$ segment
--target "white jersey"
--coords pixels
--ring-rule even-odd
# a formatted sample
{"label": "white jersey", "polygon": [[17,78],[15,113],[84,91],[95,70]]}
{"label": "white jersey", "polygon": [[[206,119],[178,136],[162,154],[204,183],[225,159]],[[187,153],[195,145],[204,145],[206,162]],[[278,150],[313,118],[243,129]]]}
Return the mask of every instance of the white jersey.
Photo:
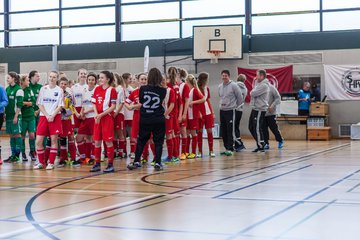
{"label": "white jersey", "polygon": [[[55,88],[50,88],[49,85],[48,85],[41,87],[38,97],[37,101],[37,105],[41,105],[44,106],[45,110],[48,114],[48,115],[52,115],[58,106],[60,106],[64,107],[64,95],[63,90],[58,86],[53,87]],[[40,112],[40,116],[45,116],[41,111]],[[57,113],[60,114],[60,113],[61,112]]]}
{"label": "white jersey", "polygon": [[[82,99],[82,106],[84,110],[84,111],[88,111],[89,109],[93,109],[94,107],[93,102],[92,104],[92,99],[94,91],[96,87],[96,85],[91,91],[87,88],[88,89],[85,89]],[[85,116],[87,118],[94,118],[96,114],[95,113],[93,110],[92,112],[86,113]]]}
{"label": "white jersey", "polygon": [[[125,106],[124,108],[124,120],[133,120],[133,117],[134,111],[132,111],[128,110]],[[130,94],[134,89],[130,86],[128,86],[125,91],[125,99],[127,99]]]}
{"label": "white jersey", "polygon": [[[120,104],[125,102],[125,96],[126,94],[124,88],[121,86],[117,86],[119,87],[116,87],[117,96],[116,109],[115,108],[114,112],[118,109]],[[119,113],[123,114],[124,115],[125,108],[123,105],[123,107]]]}
{"label": "white jersey", "polygon": [[71,90],[73,95],[74,103],[74,107],[81,107],[82,105],[82,98],[84,94],[85,90],[86,89],[88,88],[87,84],[81,85],[78,83],[75,84],[75,85],[71,87]]}

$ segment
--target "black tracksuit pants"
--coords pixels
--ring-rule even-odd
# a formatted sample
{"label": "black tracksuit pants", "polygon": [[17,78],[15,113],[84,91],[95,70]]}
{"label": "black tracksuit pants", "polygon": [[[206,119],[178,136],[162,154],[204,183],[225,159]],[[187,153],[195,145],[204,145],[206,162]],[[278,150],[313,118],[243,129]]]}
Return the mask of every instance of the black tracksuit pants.
{"label": "black tracksuit pants", "polygon": [[139,135],[138,135],[134,162],[139,162],[140,161],[143,150],[151,135],[152,134],[154,145],[155,143],[155,154],[154,158],[155,162],[160,164],[161,163],[161,159],[165,134],[165,118],[164,120],[156,122],[157,123],[149,123],[140,121],[139,130]]}
{"label": "black tracksuit pants", "polygon": [[240,125],[241,120],[243,111],[235,111],[235,121],[234,125],[235,133],[235,137],[236,137],[234,141],[235,141],[235,149],[239,147],[243,144],[241,140]]}
{"label": "black tracksuit pants", "polygon": [[256,142],[258,148],[262,148],[264,145],[264,141],[263,126],[266,112],[264,111],[260,111],[252,110],[250,116],[249,120],[249,124],[248,128]]}
{"label": "black tracksuit pants", "polygon": [[230,151],[234,151],[234,128],[235,114],[235,110],[220,110],[220,116],[221,132],[224,146],[226,150]]}
{"label": "black tracksuit pants", "polygon": [[279,142],[283,141],[283,139],[280,132],[275,118],[277,117],[274,115],[268,115],[270,116],[265,116],[264,125],[263,123],[263,128],[264,140],[265,144],[269,144],[269,133],[268,128],[270,128],[270,129],[274,135],[277,142]]}

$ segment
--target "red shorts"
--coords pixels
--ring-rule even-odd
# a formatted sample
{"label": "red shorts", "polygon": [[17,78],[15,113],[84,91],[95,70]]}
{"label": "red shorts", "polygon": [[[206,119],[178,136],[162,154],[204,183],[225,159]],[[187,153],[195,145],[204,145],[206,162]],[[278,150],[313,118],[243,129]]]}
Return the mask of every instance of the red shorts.
{"label": "red shorts", "polygon": [[124,124],[125,122],[124,129],[126,127],[130,127],[131,129],[132,125],[132,121],[134,120],[124,120]]}
{"label": "red shorts", "polygon": [[205,117],[203,116],[204,117],[200,120],[201,126],[200,124],[200,129],[202,129],[204,125],[205,127],[205,129],[210,129],[214,128],[214,115],[212,114],[208,114],[210,115],[205,115]]}
{"label": "red shorts", "polygon": [[74,134],[73,127],[71,119],[67,119],[69,120],[61,120],[62,128],[62,134],[59,134],[60,137],[64,137],[73,136]]}
{"label": "red shorts", "polygon": [[165,134],[171,134],[173,131],[173,117],[170,116],[170,118],[165,120],[166,131]]}
{"label": "red shorts", "polygon": [[91,118],[87,118],[84,120],[82,120],[78,130],[78,134],[90,136],[92,136],[94,132],[94,128],[95,120],[92,116]]}
{"label": "red shorts", "polygon": [[139,123],[140,122],[136,121],[133,120],[131,131],[131,137],[137,139],[139,132]]}
{"label": "red shorts", "polygon": [[117,130],[123,130],[125,126],[124,125],[124,115],[121,113],[119,113],[114,120],[115,128]]}
{"label": "red shorts", "polygon": [[100,140],[107,141],[113,141],[114,137],[114,117],[108,114],[102,117],[99,124],[95,123],[94,126],[94,132],[93,137],[94,141],[102,141]]}
{"label": "red shorts", "polygon": [[[82,121],[83,121],[82,119],[78,119],[75,114],[73,115],[74,119],[74,128],[79,128]],[[83,107],[77,107],[75,108],[78,113],[80,113],[80,112],[82,108]]]}
{"label": "red shorts", "polygon": [[189,121],[187,118],[186,120],[181,122],[180,125],[181,128],[187,128],[188,126],[188,121]]}
{"label": "red shorts", "polygon": [[188,124],[187,129],[192,130],[199,130],[199,121],[201,121],[197,118],[195,119],[190,119],[188,120]]}
{"label": "red shorts", "polygon": [[179,122],[177,117],[172,117],[173,123],[173,130],[175,135],[179,135],[180,133],[180,127]]}
{"label": "red shorts", "polygon": [[63,134],[62,133],[61,114],[57,114],[55,117],[53,122],[48,122],[47,118],[44,116],[40,116],[39,121],[36,132],[37,135],[42,136],[47,136]]}

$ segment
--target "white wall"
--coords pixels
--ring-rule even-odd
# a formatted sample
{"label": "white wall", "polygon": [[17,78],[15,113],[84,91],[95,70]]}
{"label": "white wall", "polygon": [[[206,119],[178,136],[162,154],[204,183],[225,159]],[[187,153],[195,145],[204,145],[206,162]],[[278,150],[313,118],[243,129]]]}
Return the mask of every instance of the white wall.
{"label": "white wall", "polygon": [[[210,64],[209,61],[198,64],[198,72],[206,71],[210,74],[209,87],[210,85],[213,106],[216,113],[216,118],[215,122],[219,122],[218,108],[217,87],[221,82],[220,77],[221,70],[226,69],[230,70],[232,79],[235,79],[237,75],[237,67],[254,68],[254,69],[263,68],[274,68],[283,66],[281,65],[253,65],[249,66],[248,61],[249,54],[244,54],[244,59],[240,60],[219,60],[219,64]],[[325,84],[323,66],[323,64],[332,64],[343,65],[345,64],[360,65],[360,49],[352,49],[348,50],[336,50],[316,51],[316,53],[323,52],[323,63],[315,64],[293,64],[293,68],[294,74],[316,74],[321,76],[322,95],[324,95]],[[330,101],[330,124],[332,128],[332,132],[333,136],[338,136],[338,123],[356,123],[360,121],[359,105],[357,101]],[[117,65],[116,69],[108,69],[119,73],[128,72],[137,73],[143,71],[143,58],[129,58],[127,59],[109,59],[66,61],[59,61],[59,63],[72,63],[110,61],[116,61]],[[41,72],[45,72],[51,69],[52,64],[50,62],[31,62],[21,63],[21,73],[25,73],[31,70],[36,69]],[[188,69],[191,74],[195,71],[195,66],[191,58],[186,60],[170,64],[167,66],[179,66]],[[249,115],[249,110],[246,106],[241,123],[241,128],[242,134],[249,135],[247,126]],[[163,57],[155,57],[150,59],[149,67],[156,67],[163,71]],[[65,72],[70,79],[76,79],[76,71],[74,72]],[[304,52],[275,52],[276,55],[281,54],[302,53]],[[169,61],[183,58],[180,56],[178,57],[173,57],[166,59]],[[259,52],[252,55],[259,55]],[[93,71],[91,68],[87,70]]]}

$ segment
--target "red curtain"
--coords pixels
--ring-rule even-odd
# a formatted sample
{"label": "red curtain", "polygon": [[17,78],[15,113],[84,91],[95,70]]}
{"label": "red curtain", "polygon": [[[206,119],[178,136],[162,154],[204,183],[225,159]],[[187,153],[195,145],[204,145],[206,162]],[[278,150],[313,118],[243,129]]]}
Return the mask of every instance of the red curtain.
{"label": "red curtain", "polygon": [[[293,66],[291,65],[289,66],[282,67],[280,68],[266,69],[267,75],[267,77],[270,83],[276,87],[280,93],[288,93],[293,92]],[[256,77],[256,73],[257,69],[253,69],[241,68],[239,66],[238,70],[238,74],[245,74],[246,78],[245,84],[248,90],[248,95],[247,95],[245,100],[246,102],[250,102],[250,96],[249,94],[252,89],[254,85],[254,80]]]}

